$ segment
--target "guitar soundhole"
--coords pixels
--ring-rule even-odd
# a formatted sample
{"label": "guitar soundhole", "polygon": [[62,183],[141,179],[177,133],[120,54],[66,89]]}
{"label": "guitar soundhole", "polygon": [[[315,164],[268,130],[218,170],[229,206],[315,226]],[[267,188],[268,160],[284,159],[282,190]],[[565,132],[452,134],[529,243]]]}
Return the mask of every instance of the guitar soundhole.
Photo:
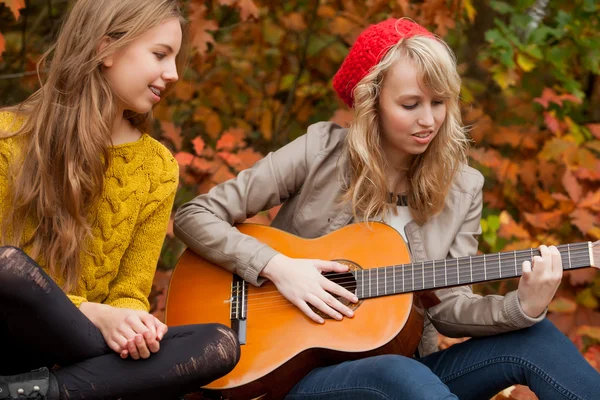
{"label": "guitar soundhole", "polygon": [[[351,261],[345,260],[334,260],[336,261],[349,266],[349,272],[343,273],[329,272],[322,275],[343,287],[356,295],[357,283],[352,271],[361,270],[360,266]],[[336,295],[332,294],[336,299],[346,306],[353,310],[357,309],[361,302],[353,303],[346,299]],[[309,304],[309,305],[314,312],[325,319],[334,319],[313,306]]]}

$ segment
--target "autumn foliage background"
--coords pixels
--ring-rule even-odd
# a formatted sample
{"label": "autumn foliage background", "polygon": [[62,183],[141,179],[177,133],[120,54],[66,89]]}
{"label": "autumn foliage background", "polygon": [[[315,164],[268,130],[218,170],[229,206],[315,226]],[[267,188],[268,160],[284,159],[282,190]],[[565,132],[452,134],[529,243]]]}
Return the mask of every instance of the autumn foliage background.
{"label": "autumn foliage background", "polygon": [[[462,97],[465,122],[470,125],[473,141],[472,164],[486,176],[480,248],[483,253],[600,239],[600,55],[599,6],[595,0],[520,0],[508,2],[475,0],[320,0],[292,0],[281,2],[258,0],[181,1],[190,21],[194,56],[171,97],[164,100],[155,111],[155,136],[171,149],[181,167],[181,184],[176,200],[176,207],[255,163],[260,158],[303,134],[310,123],[331,119],[345,126],[353,116],[332,91],[331,80],[353,41],[366,26],[391,16],[412,18],[444,38],[456,52],[463,81]],[[35,61],[54,39],[70,2],[65,0],[30,1],[0,0],[0,105],[14,104],[36,90]],[[591,364],[600,370],[600,275],[594,268],[567,273],[548,316],[573,340]],[[184,246],[169,232],[160,260],[153,295],[155,313],[161,317],[169,274]],[[480,293],[504,293],[517,287],[515,280],[476,286]],[[267,224],[276,213],[276,209],[254,216],[252,220]],[[442,347],[453,342],[441,338]]]}

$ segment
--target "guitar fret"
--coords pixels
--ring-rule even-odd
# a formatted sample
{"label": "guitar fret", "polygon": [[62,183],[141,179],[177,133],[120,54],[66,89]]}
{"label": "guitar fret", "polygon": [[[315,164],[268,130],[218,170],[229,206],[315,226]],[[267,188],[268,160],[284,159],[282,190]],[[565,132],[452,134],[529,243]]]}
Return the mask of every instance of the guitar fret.
{"label": "guitar fret", "polygon": [[415,286],[414,283],[414,265],[415,264],[411,263],[411,267],[412,279],[412,290],[414,291]]}
{"label": "guitar fret", "polygon": [[379,285],[379,269],[376,269],[376,296],[379,296],[379,291],[378,293]]}
{"label": "guitar fret", "polygon": [[[448,286],[448,282],[447,271],[448,270],[447,265],[447,261],[448,260],[444,259],[443,272],[441,271],[440,275],[440,286],[442,281],[444,284],[444,286]],[[441,270],[441,268],[439,269]]]}
{"label": "guitar fret", "polygon": [[425,283],[424,268],[425,270],[424,265],[424,261],[422,261],[422,288],[424,289]]}
{"label": "guitar fret", "polygon": [[501,258],[501,253],[498,253],[499,270],[499,274],[500,278],[502,277],[502,273]]}
{"label": "guitar fret", "polygon": [[371,297],[371,270],[369,270],[369,297]]}
{"label": "guitar fret", "polygon": [[573,268],[571,266],[570,246],[571,245],[567,244],[567,252],[569,265],[569,269]]}
{"label": "guitar fret", "polygon": [[405,275],[404,270],[405,272],[405,266],[403,266],[402,269],[402,292],[405,292],[405,278],[404,280]]}
{"label": "guitar fret", "polygon": [[457,257],[456,261],[457,271],[457,284],[460,284],[460,272],[459,261]]}
{"label": "guitar fret", "polygon": [[515,276],[518,276],[517,267],[517,259],[516,250],[513,250],[514,254],[514,260],[515,272]]}
{"label": "guitar fret", "polygon": [[395,294],[396,292],[396,265],[394,265],[393,268],[393,290]]}
{"label": "guitar fret", "polygon": [[473,278],[472,263],[472,258],[473,257],[469,256],[470,272],[470,276],[471,282],[473,282]]}
{"label": "guitar fret", "polygon": [[387,270],[384,270],[384,295],[387,295]]}
{"label": "guitar fret", "polygon": [[488,281],[487,280],[487,271],[486,262],[485,253],[483,257],[484,275],[484,280]]}
{"label": "guitar fret", "polygon": [[436,273],[435,266],[435,260],[433,260],[432,270],[433,274],[433,285],[434,289],[436,287],[435,278]]}

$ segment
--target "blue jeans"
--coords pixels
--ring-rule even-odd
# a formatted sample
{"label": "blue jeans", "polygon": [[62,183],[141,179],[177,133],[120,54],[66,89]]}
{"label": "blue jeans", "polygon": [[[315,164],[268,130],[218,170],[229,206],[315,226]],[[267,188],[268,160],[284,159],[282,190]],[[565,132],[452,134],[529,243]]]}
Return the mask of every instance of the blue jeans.
{"label": "blue jeans", "polygon": [[419,359],[414,359],[396,355],[383,355],[316,369],[311,372],[292,389],[285,399],[292,400],[319,400],[356,399],[367,400],[402,399],[412,400],[465,399],[489,399],[502,390],[514,384],[527,385],[541,400],[564,399],[582,399],[589,400],[600,399],[600,374],[590,366],[570,340],[564,335],[548,320],[544,320],[532,327],[499,335],[472,339]]}

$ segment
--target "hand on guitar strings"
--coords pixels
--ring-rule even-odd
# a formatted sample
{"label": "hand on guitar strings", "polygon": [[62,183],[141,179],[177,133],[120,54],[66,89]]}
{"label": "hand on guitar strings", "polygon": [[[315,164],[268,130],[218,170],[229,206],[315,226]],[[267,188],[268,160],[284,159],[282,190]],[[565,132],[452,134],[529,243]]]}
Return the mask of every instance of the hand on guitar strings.
{"label": "hand on guitar strings", "polygon": [[533,264],[528,261],[523,262],[522,269],[522,276],[519,281],[517,292],[521,307],[525,313],[532,318],[535,318],[542,314],[548,306],[553,298],[560,284],[563,273],[562,261],[559,250],[554,246],[547,247],[543,245],[539,247],[542,256],[533,256]]}
{"label": "hand on guitar strings", "polygon": [[341,273],[349,271],[347,266],[336,262],[311,259],[295,259],[279,254],[269,261],[261,273],[262,276],[272,281],[282,295],[314,321],[320,324],[324,323],[324,319],[312,310],[308,304],[310,304],[327,315],[337,320],[341,320],[343,316],[352,317],[353,313],[351,309],[344,305],[332,295],[336,295],[355,303],[358,302],[358,298],[351,292],[323,276],[323,272],[334,272]]}

